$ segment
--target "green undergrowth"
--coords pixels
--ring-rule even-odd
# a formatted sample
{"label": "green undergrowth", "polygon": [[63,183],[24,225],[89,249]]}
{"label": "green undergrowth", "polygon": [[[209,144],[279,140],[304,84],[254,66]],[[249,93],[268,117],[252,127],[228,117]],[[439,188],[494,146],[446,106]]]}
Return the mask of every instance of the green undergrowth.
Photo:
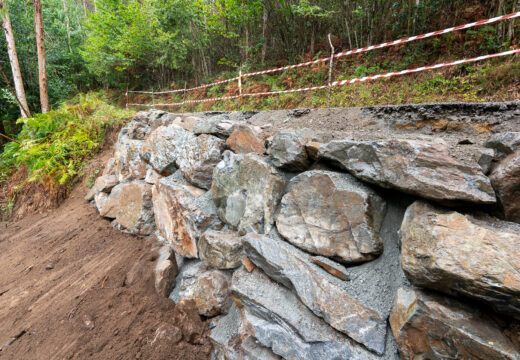
{"label": "green undergrowth", "polygon": [[[45,114],[38,114],[30,118],[19,119],[18,123],[22,124],[22,129],[13,142],[6,143],[0,157],[0,184],[8,180],[11,175],[23,166],[27,168],[27,178],[24,183],[39,181],[52,187],[67,185],[77,175],[81,173],[88,159],[93,157],[104,141],[108,128],[124,123],[132,114],[123,109],[109,105],[103,93],[90,93],[79,95],[72,100]],[[17,184],[18,188],[24,184]]]}
{"label": "green undergrowth", "polygon": [[[505,101],[518,99],[520,95],[520,62],[518,57],[505,57],[477,63],[470,63],[436,70],[353,84],[332,88],[330,107],[357,107],[383,105],[394,105],[412,103]],[[292,93],[277,95],[253,97],[208,103],[190,104],[179,107],[170,107],[166,110],[187,112],[227,110],[225,111],[287,109],[299,107],[326,107],[328,103],[328,90]],[[248,93],[294,89],[323,85],[328,82],[328,63],[310,68],[299,68],[278,73],[255,76],[243,80],[243,91]],[[335,64],[333,80],[344,80],[397,71],[422,66],[429,62],[416,56],[404,57],[400,55],[390,60],[380,56],[366,56],[362,58],[349,58],[341,60]],[[237,82],[233,82],[190,93],[186,100],[226,96],[238,94]],[[182,95],[155,98],[156,103],[174,103],[183,101]],[[232,74],[223,74],[215,80],[230,78]],[[139,102],[152,102],[145,96],[141,96]],[[452,60],[440,57],[434,63]]]}

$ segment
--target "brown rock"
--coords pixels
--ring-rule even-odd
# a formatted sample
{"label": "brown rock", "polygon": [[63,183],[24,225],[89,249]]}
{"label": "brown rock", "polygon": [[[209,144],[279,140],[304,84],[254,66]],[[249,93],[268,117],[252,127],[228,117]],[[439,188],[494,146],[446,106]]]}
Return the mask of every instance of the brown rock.
{"label": "brown rock", "polygon": [[115,219],[119,208],[119,202],[121,191],[123,184],[119,184],[113,188],[103,206],[100,210],[100,215],[107,218]]}
{"label": "brown rock", "polygon": [[131,233],[141,235],[150,235],[154,230],[154,215],[153,211],[151,186],[143,181],[125,184],[122,186],[116,218],[116,222]]}
{"label": "brown rock", "polygon": [[223,231],[207,230],[201,237],[198,242],[199,258],[207,265],[205,266],[221,269],[231,269],[239,267],[241,263],[241,259],[243,255],[243,248],[241,238],[237,232],[233,231]]}
{"label": "brown rock", "polygon": [[520,318],[520,225],[491,218],[479,219],[452,211],[438,209],[424,202],[417,201],[407,209],[401,228],[402,258],[402,267],[408,277],[414,284],[454,295],[461,295],[489,303],[498,311]]}
{"label": "brown rock", "polygon": [[491,182],[497,194],[497,196],[504,211],[505,217],[508,220],[520,223],[520,150],[517,151],[509,155],[505,158],[495,167],[490,176]]}
{"label": "brown rock", "polygon": [[318,156],[319,150],[322,144],[318,142],[316,142],[310,141],[312,142],[308,142],[305,146],[307,153],[310,159],[315,160],[319,159],[318,158]]}
{"label": "brown rock", "polygon": [[230,149],[239,154],[255,153],[259,155],[263,155],[266,151],[264,143],[254,134],[253,130],[246,126],[236,126],[234,130],[226,142]]}
{"label": "brown rock", "polygon": [[328,272],[332,275],[342,280],[346,281],[350,280],[350,278],[345,267],[341,265],[336,263],[325,257],[318,256],[316,257],[310,257],[310,260]]}
{"label": "brown rock", "polygon": [[222,225],[217,215],[210,193],[189,184],[183,179],[175,175],[160,179],[157,184],[153,188],[153,204],[155,215],[155,222],[163,237],[169,241],[175,251],[180,255],[185,257],[198,258],[197,242],[203,232],[209,229],[219,229]]}
{"label": "brown rock", "polygon": [[158,258],[157,259],[154,273],[155,277],[155,286],[156,292],[160,295],[164,297],[168,297],[175,283],[175,280],[178,273],[178,270],[175,258],[175,255],[170,246],[164,244],[159,250]]}
{"label": "brown rock", "polygon": [[114,175],[102,175],[96,179],[94,184],[85,197],[85,200],[89,201],[93,199],[98,194],[101,192],[110,193],[113,187],[114,187],[119,183],[118,178]]}
{"label": "brown rock", "polygon": [[501,332],[498,326],[491,320],[472,308],[451,299],[423,293],[417,290],[400,288],[397,293],[395,303],[390,316],[390,324],[401,354],[404,359],[436,359],[513,360],[520,359],[520,354],[513,345]]}

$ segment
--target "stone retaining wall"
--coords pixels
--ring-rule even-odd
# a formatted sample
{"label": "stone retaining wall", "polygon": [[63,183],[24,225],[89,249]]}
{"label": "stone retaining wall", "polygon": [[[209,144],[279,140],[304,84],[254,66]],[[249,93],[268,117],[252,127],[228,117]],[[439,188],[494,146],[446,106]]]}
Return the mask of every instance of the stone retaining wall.
{"label": "stone retaining wall", "polygon": [[[211,318],[211,335],[216,359],[520,359],[520,140],[520,132],[503,132],[490,135],[460,135],[471,145],[460,160],[450,143],[437,136],[413,136],[414,130],[399,128],[392,110],[365,109],[383,120],[376,125],[386,133],[368,140],[366,131],[356,140],[355,131],[341,139],[336,132],[330,141],[311,129],[283,129],[265,121],[270,115],[249,112],[182,115],[155,111],[138,113],[121,131],[113,156],[86,198],[121,230],[141,236],[156,236],[164,245],[156,264],[156,292],[177,302],[194,300],[201,316]],[[305,116],[309,110],[287,111],[286,118]],[[518,108],[508,105],[503,110],[511,115],[502,121],[510,121]]]}

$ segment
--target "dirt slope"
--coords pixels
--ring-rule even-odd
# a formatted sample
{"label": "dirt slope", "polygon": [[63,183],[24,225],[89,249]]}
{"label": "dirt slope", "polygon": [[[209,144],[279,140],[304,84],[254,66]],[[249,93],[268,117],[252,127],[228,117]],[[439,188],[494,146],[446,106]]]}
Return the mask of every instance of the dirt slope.
{"label": "dirt slope", "polygon": [[208,359],[211,347],[207,339],[207,326],[201,322],[193,304],[174,305],[172,301],[156,295],[153,286],[152,269],[156,255],[155,240],[134,237],[113,229],[109,222],[100,218],[95,209],[82,200],[87,188],[79,184],[70,197],[57,209],[46,214],[35,214],[8,225],[1,224],[0,237],[0,359]]}

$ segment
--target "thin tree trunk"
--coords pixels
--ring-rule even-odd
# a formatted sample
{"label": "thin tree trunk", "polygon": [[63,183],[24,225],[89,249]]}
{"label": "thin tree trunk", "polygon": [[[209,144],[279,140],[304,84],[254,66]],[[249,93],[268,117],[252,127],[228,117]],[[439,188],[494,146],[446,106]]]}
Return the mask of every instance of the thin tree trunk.
{"label": "thin tree trunk", "polygon": [[66,0],[63,0],[63,5],[66,23],[66,27],[67,37],[69,52],[72,52],[71,43],[70,26],[70,22],[67,7]]}
{"label": "thin tree trunk", "polygon": [[82,0],[82,1],[84,12],[86,18],[88,14],[87,11],[87,5],[86,0]]}
{"label": "thin tree trunk", "polygon": [[261,63],[264,64],[267,50],[267,35],[268,15],[268,11],[264,3],[263,9],[262,28],[262,34],[263,42],[261,52]]}
{"label": "thin tree trunk", "polygon": [[47,84],[46,61],[45,53],[44,36],[43,20],[42,13],[42,8],[40,0],[33,0],[35,20],[35,29],[37,50],[38,62],[39,87],[40,93],[40,97],[41,109],[42,113],[47,113],[49,110],[49,105]]}
{"label": "thin tree trunk", "polygon": [[[16,97],[19,103],[22,117],[30,117],[29,109],[26,97],[19,63],[16,48],[15,40],[7,7],[2,0],[0,0],[0,12],[2,23],[2,27],[6,37],[6,41],[9,59],[10,61],[15,89]],[[4,6],[7,8],[3,9]]]}

